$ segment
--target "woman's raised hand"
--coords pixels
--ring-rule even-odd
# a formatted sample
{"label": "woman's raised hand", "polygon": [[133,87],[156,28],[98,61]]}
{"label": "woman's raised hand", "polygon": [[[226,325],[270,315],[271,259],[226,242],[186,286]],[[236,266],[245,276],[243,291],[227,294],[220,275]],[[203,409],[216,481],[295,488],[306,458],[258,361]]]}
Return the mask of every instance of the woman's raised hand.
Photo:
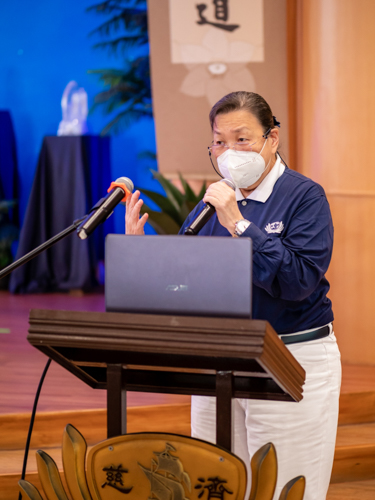
{"label": "woman's raised hand", "polygon": [[125,234],[144,235],[144,226],[147,221],[148,217],[147,213],[143,214],[140,218],[140,211],[144,200],[139,199],[140,191],[137,190],[128,197],[126,201],[125,228]]}

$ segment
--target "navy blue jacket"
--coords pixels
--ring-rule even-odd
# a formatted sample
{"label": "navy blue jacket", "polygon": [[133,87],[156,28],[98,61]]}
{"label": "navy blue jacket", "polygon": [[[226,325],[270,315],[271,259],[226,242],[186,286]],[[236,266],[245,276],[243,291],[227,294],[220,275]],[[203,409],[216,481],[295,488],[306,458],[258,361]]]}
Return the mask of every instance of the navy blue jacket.
{"label": "navy blue jacket", "polygon": [[[313,181],[294,171],[286,168],[275,184],[271,194],[265,203],[252,200],[238,201],[238,207],[244,218],[252,222],[241,237],[250,237],[253,242],[253,318],[267,320],[279,334],[292,333],[325,325],[333,320],[331,302],[327,297],[329,284],[324,275],[328,268],[331,258],[333,242],[333,226],[329,205],[322,187]],[[198,234],[204,236],[231,236],[229,232],[220,224],[215,214]],[[180,231],[180,235],[203,207],[201,201],[190,214]]]}

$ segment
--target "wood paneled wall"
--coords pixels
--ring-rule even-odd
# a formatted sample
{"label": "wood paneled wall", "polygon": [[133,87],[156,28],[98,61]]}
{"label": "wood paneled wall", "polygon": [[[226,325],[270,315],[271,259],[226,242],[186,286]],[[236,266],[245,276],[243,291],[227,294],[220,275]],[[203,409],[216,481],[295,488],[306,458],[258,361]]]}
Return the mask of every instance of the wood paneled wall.
{"label": "wood paneled wall", "polygon": [[297,107],[297,170],[318,182],[325,188],[331,207],[335,230],[335,242],[333,258],[328,277],[331,283],[330,296],[333,302],[335,317],[335,329],[344,361],[375,365],[375,231],[372,224],[375,220],[375,160],[372,148],[375,142],[375,0],[297,0],[289,2],[289,16],[296,14],[297,52],[297,67],[294,75],[297,80],[297,99],[290,105]]}

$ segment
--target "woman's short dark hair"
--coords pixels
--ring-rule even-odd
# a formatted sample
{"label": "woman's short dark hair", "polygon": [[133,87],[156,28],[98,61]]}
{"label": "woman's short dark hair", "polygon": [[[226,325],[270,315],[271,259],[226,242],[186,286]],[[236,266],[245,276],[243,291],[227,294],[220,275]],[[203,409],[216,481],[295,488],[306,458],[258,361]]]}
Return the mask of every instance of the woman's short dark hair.
{"label": "woman's short dark hair", "polygon": [[213,129],[215,119],[217,115],[244,109],[248,111],[256,117],[263,128],[264,133],[275,126],[274,118],[270,107],[263,97],[253,92],[237,91],[226,95],[215,104],[212,108],[209,115],[211,129]]}

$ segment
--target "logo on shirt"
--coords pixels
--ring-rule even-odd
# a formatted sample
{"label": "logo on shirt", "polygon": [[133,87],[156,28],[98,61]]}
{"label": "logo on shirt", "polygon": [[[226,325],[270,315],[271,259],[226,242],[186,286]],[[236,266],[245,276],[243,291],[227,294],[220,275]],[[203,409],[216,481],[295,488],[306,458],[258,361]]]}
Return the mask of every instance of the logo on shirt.
{"label": "logo on shirt", "polygon": [[265,228],[265,229],[269,234],[272,233],[280,233],[283,231],[284,227],[284,225],[282,221],[277,221],[279,222],[268,223]]}

